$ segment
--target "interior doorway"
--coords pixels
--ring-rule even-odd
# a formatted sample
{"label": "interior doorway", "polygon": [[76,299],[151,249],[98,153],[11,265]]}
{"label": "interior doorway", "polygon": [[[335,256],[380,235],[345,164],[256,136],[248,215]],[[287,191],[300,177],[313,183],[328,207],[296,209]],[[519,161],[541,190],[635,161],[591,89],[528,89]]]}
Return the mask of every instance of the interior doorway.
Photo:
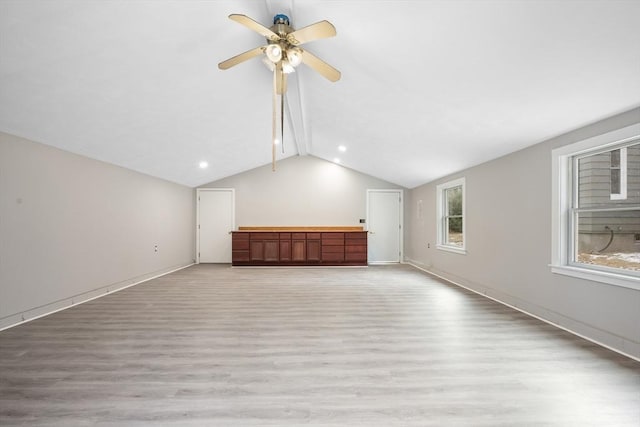
{"label": "interior doorway", "polygon": [[196,233],[197,239],[197,263],[231,263],[232,249],[232,237],[230,233],[235,227],[235,189],[201,188],[197,190],[197,228]]}
{"label": "interior doorway", "polygon": [[368,241],[368,263],[373,264],[398,263],[402,261],[403,229],[403,209],[402,205],[403,191],[399,189],[385,190],[368,189],[367,192],[367,219]]}

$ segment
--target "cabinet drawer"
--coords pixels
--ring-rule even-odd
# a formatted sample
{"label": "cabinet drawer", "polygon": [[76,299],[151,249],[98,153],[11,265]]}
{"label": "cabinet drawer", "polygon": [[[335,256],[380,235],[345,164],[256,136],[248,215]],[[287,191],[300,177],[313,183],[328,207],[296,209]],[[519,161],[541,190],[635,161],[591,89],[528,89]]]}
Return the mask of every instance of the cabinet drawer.
{"label": "cabinet drawer", "polygon": [[350,233],[345,233],[345,238],[348,240],[357,240],[366,239],[367,237],[367,232],[348,232]]}
{"label": "cabinet drawer", "polygon": [[305,240],[306,238],[306,233],[292,233],[292,239],[299,240]]}
{"label": "cabinet drawer", "polygon": [[323,237],[322,243],[323,247],[328,246],[344,246],[344,240],[342,239],[324,239]]}
{"label": "cabinet drawer", "polygon": [[311,239],[320,239],[321,233],[306,233],[306,237],[308,240]]}
{"label": "cabinet drawer", "polygon": [[367,246],[365,245],[346,245],[345,248],[345,252],[350,253],[359,253],[363,252],[366,253],[367,251]]}
{"label": "cabinet drawer", "polygon": [[249,250],[249,241],[248,239],[246,240],[233,240],[232,243],[232,250]]}
{"label": "cabinet drawer", "polygon": [[323,243],[322,249],[322,253],[344,253],[344,246],[325,246]]}
{"label": "cabinet drawer", "polygon": [[239,232],[233,232],[232,235],[232,240],[235,241],[248,241],[249,239],[249,233]]}
{"label": "cabinet drawer", "polygon": [[291,233],[280,233],[279,236],[280,239],[283,240],[287,240],[291,239]]}
{"label": "cabinet drawer", "polygon": [[279,233],[251,233],[251,240],[277,240],[279,237]]}
{"label": "cabinet drawer", "polygon": [[345,257],[344,253],[340,252],[341,253],[325,253],[323,250],[322,256],[322,260],[325,261],[342,261],[346,258]]}
{"label": "cabinet drawer", "polygon": [[232,262],[245,261],[250,261],[249,252],[248,250],[246,251],[233,251],[232,254]]}
{"label": "cabinet drawer", "polygon": [[363,253],[345,253],[345,260],[350,261],[366,261],[367,259],[367,255],[364,251]]}
{"label": "cabinet drawer", "polygon": [[328,239],[344,239],[344,233],[328,233],[324,232],[326,233],[322,233],[322,238],[323,240]]}

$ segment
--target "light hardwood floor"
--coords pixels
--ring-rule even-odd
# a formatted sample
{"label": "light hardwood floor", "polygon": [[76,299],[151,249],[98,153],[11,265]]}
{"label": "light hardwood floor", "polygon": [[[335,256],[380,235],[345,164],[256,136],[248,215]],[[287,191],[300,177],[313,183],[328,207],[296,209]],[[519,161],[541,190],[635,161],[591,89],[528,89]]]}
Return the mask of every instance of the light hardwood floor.
{"label": "light hardwood floor", "polygon": [[480,296],[438,281],[407,265],[348,269],[246,269],[200,264],[0,333],[0,425],[63,425],[137,426],[141,425],[266,426],[328,425],[335,426],[640,426],[640,363],[624,357]]}

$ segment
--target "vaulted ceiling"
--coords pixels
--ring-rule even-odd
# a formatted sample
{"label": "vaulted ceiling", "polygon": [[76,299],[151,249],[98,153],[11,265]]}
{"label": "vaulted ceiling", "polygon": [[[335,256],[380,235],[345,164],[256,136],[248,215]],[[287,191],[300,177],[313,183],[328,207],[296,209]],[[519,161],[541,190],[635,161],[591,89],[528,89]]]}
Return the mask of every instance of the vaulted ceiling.
{"label": "vaulted ceiling", "polygon": [[[333,84],[302,64],[289,78],[284,148],[277,156],[311,155],[332,161],[338,156],[342,165],[410,188],[640,105],[640,1],[550,1],[522,0],[500,1],[349,1],[345,0],[113,1],[1,0],[0,5],[0,130],[56,147],[189,186],[196,186],[271,162],[271,74],[257,57],[223,72],[216,67],[220,61],[265,43],[264,38],[227,18],[230,13],[245,14],[269,27],[275,13],[288,14],[295,29],[326,19],[336,25],[337,37],[315,41],[303,46],[342,72],[342,79]],[[202,160],[209,162],[207,170],[197,167]],[[339,144],[347,147],[347,152],[337,152]]]}

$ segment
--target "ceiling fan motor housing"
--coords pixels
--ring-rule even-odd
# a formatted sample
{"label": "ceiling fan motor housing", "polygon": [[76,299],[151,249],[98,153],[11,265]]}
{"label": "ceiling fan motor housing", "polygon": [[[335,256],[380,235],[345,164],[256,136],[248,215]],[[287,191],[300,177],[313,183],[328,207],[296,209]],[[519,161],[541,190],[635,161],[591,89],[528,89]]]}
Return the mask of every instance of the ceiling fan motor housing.
{"label": "ceiling fan motor housing", "polygon": [[[294,29],[287,23],[277,23],[270,27],[270,31],[271,30],[275,33],[282,39],[286,38],[287,34],[288,34],[294,31]],[[276,40],[270,39],[274,42]],[[269,40],[269,38],[266,39]]]}
{"label": "ceiling fan motor housing", "polygon": [[288,16],[283,14],[276,14],[273,19],[273,24],[281,24],[290,25],[290,21]]}

